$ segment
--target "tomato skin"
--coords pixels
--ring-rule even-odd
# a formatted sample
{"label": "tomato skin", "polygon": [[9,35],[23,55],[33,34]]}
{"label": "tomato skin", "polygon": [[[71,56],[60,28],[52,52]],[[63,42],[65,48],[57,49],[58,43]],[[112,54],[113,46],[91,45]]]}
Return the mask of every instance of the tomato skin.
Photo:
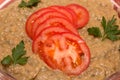
{"label": "tomato skin", "polygon": [[[87,45],[83,39],[79,36],[71,33],[63,33],[63,37],[64,36],[71,38],[73,41],[77,41],[79,44],[81,49],[84,54],[84,59],[81,65],[80,65],[75,68],[74,69],[71,65],[71,59],[70,58],[66,58],[66,61],[67,65],[65,69],[62,68],[61,70],[67,74],[70,75],[79,75],[85,70],[88,68],[90,61],[90,51]],[[74,37],[73,38],[73,36],[74,36]]]}
{"label": "tomato skin", "polygon": [[61,13],[63,13],[67,18],[68,16],[68,20],[69,19],[72,24],[73,22],[73,25],[76,25],[76,21],[77,19],[76,15],[74,11],[64,6],[61,6],[56,5],[48,7],[52,9],[53,9]]}
{"label": "tomato skin", "polygon": [[[42,32],[40,31],[47,27],[50,26],[60,26],[61,25],[69,30],[74,33],[78,35],[78,33],[76,29],[75,30],[74,25],[67,20],[63,18],[59,17],[52,17],[54,18],[50,18],[45,21],[37,27],[35,31],[37,32],[34,32],[34,37],[35,37],[40,33],[38,32]],[[33,26],[33,28],[34,28],[34,27]]]}
{"label": "tomato skin", "polygon": [[[71,4],[66,7],[64,6],[60,6],[56,5],[45,8],[43,8],[37,11],[29,16],[26,22],[26,27],[25,27],[27,35],[32,39],[33,39],[34,33],[38,25],[43,22],[43,21],[47,19],[49,14],[54,17],[57,16],[62,17],[69,21],[70,22],[75,26],[73,27],[80,28],[81,28],[87,24],[89,19],[89,14],[87,10],[83,7],[79,5],[75,4]],[[81,13],[83,15],[81,16],[80,17],[80,18],[76,16],[80,15],[77,13]],[[55,15],[51,15],[53,11],[55,13],[56,13]],[[43,19],[38,19],[41,18]],[[43,17],[44,15],[45,17]],[[46,17],[46,19],[44,18]],[[46,16],[45,15],[46,13]]]}
{"label": "tomato skin", "polygon": [[71,9],[66,7],[67,11],[72,15],[73,23],[76,27],[77,25],[77,16],[75,12]]}
{"label": "tomato skin", "polygon": [[81,28],[87,24],[89,19],[89,15],[87,10],[83,7],[79,5],[75,4],[71,4],[67,6],[58,6],[56,5],[41,9],[32,14],[28,19],[26,23],[26,31],[29,37],[33,40],[32,47],[33,52],[39,55],[40,57],[50,68],[60,70],[69,75],[78,75],[82,73],[82,72],[86,70],[90,62],[90,51],[87,45],[83,39],[80,36],[77,30],[79,28]]}
{"label": "tomato skin", "polygon": [[[53,69],[58,69],[69,75],[77,75],[81,74],[84,70],[86,70],[90,62],[90,53],[89,49],[84,41],[85,40],[82,40],[78,35],[71,33],[67,32],[63,32],[61,33],[57,33],[48,37],[46,40],[44,40],[42,47],[40,43],[39,48],[40,46],[41,50],[40,52],[37,52],[40,56],[43,61],[50,67]],[[68,50],[66,49],[70,49],[73,50],[70,48],[68,48],[72,45],[75,47],[77,46],[75,44],[74,46],[73,43],[70,43],[70,46],[67,46],[66,39],[67,39],[78,44],[79,45],[78,47],[80,48],[76,49],[81,51],[81,49],[83,54],[84,54],[82,61],[82,63],[81,64],[77,64],[77,66],[75,67],[73,67],[72,62],[74,62],[74,59],[79,58],[78,54],[79,55],[82,53],[75,53],[80,51],[72,51],[72,53]],[[40,41],[40,38],[36,40],[34,41],[38,41],[33,44],[34,45]],[[55,42],[58,41],[59,43],[59,44]],[[61,48],[57,48],[59,47],[61,46]]]}
{"label": "tomato skin", "polygon": [[85,60],[83,63],[75,68],[71,67],[70,64],[71,66],[70,61],[71,63],[70,59],[66,59],[68,60],[68,65],[64,70],[63,68],[63,72],[64,72],[69,75],[79,75],[89,67],[90,61],[90,51],[87,45],[85,44],[87,43],[81,43],[81,48],[85,54],[84,56],[85,56],[84,60]]}
{"label": "tomato skin", "polygon": [[43,9],[40,9],[29,16],[26,22],[25,27],[26,32],[28,36],[32,39],[33,39],[32,31],[33,27],[33,25],[36,19],[43,14],[49,11],[54,11],[54,9],[45,8],[41,8]]}
{"label": "tomato skin", "polygon": [[67,6],[67,7],[74,11],[76,13],[77,17],[77,24],[76,28],[82,28],[83,27],[88,23],[89,19],[89,13],[87,9],[77,4],[70,4],[68,5]]}
{"label": "tomato skin", "polygon": [[49,36],[57,33],[66,32],[72,32],[63,26],[49,26],[45,28],[38,34],[39,35],[35,37],[35,39],[39,36],[40,36],[45,38],[47,34],[47,36]]}
{"label": "tomato skin", "polygon": [[[63,14],[59,12],[55,11],[49,11],[43,14],[40,14],[42,15],[38,17],[33,24],[32,32],[32,36],[35,36],[34,35],[34,34],[37,28],[42,24],[44,24],[44,22],[51,18],[58,17],[60,16],[61,18],[65,18],[64,19],[69,21],[67,17]],[[35,37],[33,37],[33,38],[34,38]]]}
{"label": "tomato skin", "polygon": [[68,32],[72,32],[70,31],[64,27],[62,26],[49,26],[45,28],[38,34],[39,35],[35,37],[33,41],[32,49],[34,53],[37,53],[38,51],[35,46],[39,45],[35,43],[39,43],[35,41],[41,40],[43,43],[48,37],[49,36],[57,33]]}

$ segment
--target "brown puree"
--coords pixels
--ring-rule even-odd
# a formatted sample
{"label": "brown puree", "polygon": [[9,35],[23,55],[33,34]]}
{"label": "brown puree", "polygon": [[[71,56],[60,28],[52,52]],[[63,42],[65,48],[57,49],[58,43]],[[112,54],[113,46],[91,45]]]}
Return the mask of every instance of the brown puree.
{"label": "brown puree", "polygon": [[[30,80],[34,77],[36,76],[36,78],[34,79],[37,80],[104,80],[105,78],[118,70],[120,70],[120,53],[118,50],[120,44],[120,40],[115,42],[113,42],[107,39],[106,40],[102,42],[101,40],[88,35],[87,29],[88,27],[97,26],[101,26],[100,23],[102,16],[104,16],[108,19],[112,19],[111,18],[114,14],[117,19],[117,13],[112,9],[112,5],[110,1],[111,0],[42,0],[42,4],[41,2],[37,7],[31,9],[25,8],[21,8],[21,9],[17,7],[21,0],[16,0],[15,2],[5,9],[0,11],[0,62],[6,55],[11,54],[11,49],[22,40],[24,40],[25,44],[25,47],[27,51],[27,55],[30,56],[30,57],[27,64],[24,66],[17,65],[11,66],[5,70],[12,75],[18,80]],[[66,5],[71,3],[76,3],[81,5],[87,8],[90,14],[90,19],[89,23],[85,27],[80,30],[79,31],[80,34],[84,40],[85,40],[89,47],[91,52],[91,61],[90,65],[87,69],[87,70],[82,73],[81,75],[72,77],[68,76],[63,73],[59,71],[55,71],[48,68],[44,62],[40,60],[38,56],[36,54],[32,53],[31,44],[32,41],[29,39],[25,32],[25,24],[26,20],[30,14],[39,9],[45,7],[52,5]],[[120,19],[118,19],[116,23],[120,25]],[[0,69],[3,69],[2,65],[0,63]],[[38,73],[37,77],[36,75]]]}

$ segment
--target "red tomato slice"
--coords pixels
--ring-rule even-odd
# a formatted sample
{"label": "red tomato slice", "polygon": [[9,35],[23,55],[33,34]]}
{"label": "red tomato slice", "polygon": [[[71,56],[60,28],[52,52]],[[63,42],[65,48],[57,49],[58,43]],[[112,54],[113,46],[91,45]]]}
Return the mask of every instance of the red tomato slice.
{"label": "red tomato slice", "polygon": [[89,14],[86,8],[83,7],[79,5],[75,4],[71,4],[67,6],[67,7],[71,9],[76,13],[77,17],[77,24],[76,28],[82,28],[83,27],[88,23],[89,19]]}
{"label": "red tomato slice", "polygon": [[43,43],[41,40],[40,38],[39,40],[39,37],[35,40],[34,45],[35,45],[34,47],[38,49],[38,53],[43,61],[49,66],[54,69],[58,69],[64,72],[69,75],[77,75],[81,74],[84,70],[86,70],[89,64],[90,60],[90,52],[85,42],[78,36],[74,34],[70,33],[66,32],[68,33],[58,33],[48,37]]}
{"label": "red tomato slice", "polygon": [[54,9],[55,9],[55,10],[64,14],[64,16],[65,14],[67,18],[68,16],[68,18],[71,22],[72,23],[75,25],[76,25],[76,21],[77,19],[76,15],[74,11],[64,6],[61,6],[55,5],[53,6],[48,7]]}
{"label": "red tomato slice", "polygon": [[54,11],[54,9],[47,8],[43,8],[35,12],[29,16],[26,22],[26,26],[25,29],[26,27],[26,32],[28,36],[32,39],[33,35],[32,34],[32,28],[35,21],[38,17],[45,13],[50,11]]}
{"label": "red tomato slice", "polygon": [[64,27],[60,26],[49,26],[45,28],[38,34],[39,35],[35,37],[33,41],[33,46],[32,48],[33,48],[33,52],[36,53],[38,52],[38,49],[35,47],[34,46],[37,46],[39,44],[34,43],[35,40],[38,39],[42,41],[43,42],[50,36],[57,33],[67,32],[71,32],[69,30]]}
{"label": "red tomato slice", "polygon": [[71,9],[66,7],[66,8],[68,11],[68,12],[72,14],[73,22],[74,25],[77,26],[77,16],[75,12]]}
{"label": "red tomato slice", "polygon": [[[32,36],[34,36],[34,34],[38,26],[45,22],[47,19],[52,18],[54,19],[54,17],[58,17],[65,18],[67,20],[69,20],[65,15],[57,11],[49,11],[43,14],[40,14],[42,15],[38,17],[33,24],[34,29],[33,27],[32,30],[31,34],[32,33],[33,33]],[[32,38],[33,40],[33,37]]]}
{"label": "red tomato slice", "polygon": [[[41,30],[43,30],[45,28],[49,26],[62,26],[66,28],[72,32],[76,34],[78,34],[77,30],[74,28],[74,25],[71,23],[69,21],[63,18],[60,17],[53,17],[53,18],[50,18],[43,22],[42,24],[39,24],[39,26],[38,25],[36,29],[33,29],[34,31],[31,32],[34,32],[33,34],[34,34],[34,37],[36,37],[41,32]],[[33,27],[34,28],[34,27]],[[36,32],[35,32],[36,31]]]}

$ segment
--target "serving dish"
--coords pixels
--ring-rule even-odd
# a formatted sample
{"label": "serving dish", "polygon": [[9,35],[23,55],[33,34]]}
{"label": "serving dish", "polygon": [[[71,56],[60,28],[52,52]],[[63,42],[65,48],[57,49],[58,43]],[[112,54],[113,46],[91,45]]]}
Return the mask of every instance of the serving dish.
{"label": "serving dish", "polygon": [[[11,52],[12,47],[14,47],[20,40],[24,40],[27,52],[27,55],[30,56],[30,57],[27,64],[24,66],[17,65],[15,66],[10,66],[7,70],[7,72],[11,73],[16,79],[21,80],[25,80],[33,78],[37,75],[36,79],[34,80],[46,80],[48,77],[49,79],[48,80],[55,80],[59,79],[68,80],[74,79],[72,80],[103,80],[107,77],[119,70],[119,59],[120,57],[118,49],[119,49],[120,41],[112,42],[110,40],[106,40],[102,42],[97,38],[92,37],[94,36],[89,36],[87,31],[87,27],[88,28],[92,26],[101,26],[100,22],[102,18],[102,16],[104,16],[108,19],[110,19],[114,14],[117,19],[117,24],[120,24],[119,19],[116,12],[113,8],[113,4],[111,4],[110,0],[97,0],[99,1],[91,0],[92,1],[86,0],[70,0],[72,1],[67,0],[63,1],[53,0],[52,2],[47,0],[42,1],[38,6],[31,9],[26,8],[20,9],[18,8],[18,4],[19,4],[21,0],[17,0],[19,1],[16,1],[0,11],[0,20],[1,18],[0,27],[0,32],[1,30],[0,37],[1,35],[0,40],[0,51],[1,55],[0,60],[2,60],[3,56],[5,56]],[[90,20],[88,24],[83,28],[79,30],[79,33],[89,46],[91,53],[91,62],[89,68],[83,73],[79,76],[76,76],[70,77],[61,72],[52,70],[48,68],[48,67],[40,58],[39,60],[39,56],[35,54],[33,54],[31,47],[31,42],[32,42],[28,37],[25,31],[25,24],[26,20],[32,13],[36,11],[40,8],[42,8],[53,5],[66,5],[71,3],[75,3],[83,6],[87,8],[90,14]],[[2,66],[0,69],[3,69]],[[94,6],[93,8],[93,4],[95,4]],[[8,48],[7,49],[7,50],[4,49]],[[29,77],[28,75],[29,72]]]}

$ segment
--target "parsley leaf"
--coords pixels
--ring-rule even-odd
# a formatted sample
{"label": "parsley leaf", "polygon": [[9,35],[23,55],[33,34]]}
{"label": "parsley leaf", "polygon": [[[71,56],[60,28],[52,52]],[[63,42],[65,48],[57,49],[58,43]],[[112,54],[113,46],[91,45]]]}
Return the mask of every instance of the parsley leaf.
{"label": "parsley leaf", "polygon": [[91,27],[93,28],[88,28],[88,30],[86,30],[90,33],[89,34],[94,36],[95,37],[101,37],[102,35],[100,29],[97,27]]}
{"label": "parsley leaf", "polygon": [[15,62],[18,64],[22,65],[26,64],[27,61],[29,57],[23,57],[19,59]]}
{"label": "parsley leaf", "polygon": [[99,28],[97,27],[88,28],[88,32],[89,34],[94,36],[95,37],[102,37],[102,40],[106,39],[106,38],[112,41],[115,41],[120,39],[120,30],[118,30],[118,28],[119,26],[115,24],[115,23],[117,19],[116,18],[115,19],[113,15],[112,19],[107,21],[105,18],[106,17],[102,17],[101,25],[102,25],[104,31],[103,34],[101,32]]}
{"label": "parsley leaf", "polygon": [[26,7],[26,2],[22,0],[20,4],[17,6],[21,8],[23,7]]}
{"label": "parsley leaf", "polygon": [[2,65],[7,66],[11,65],[12,61],[12,59],[10,55],[9,55],[5,57],[1,62]]}
{"label": "parsley leaf", "polygon": [[24,50],[25,46],[24,48],[24,43],[22,40],[17,46],[16,44],[16,48],[15,46],[12,50],[12,55],[11,56],[9,55],[4,58],[3,59],[1,62],[2,65],[4,66],[8,66],[12,64],[17,65],[15,64],[23,65],[27,63],[28,57],[23,56],[26,54],[26,51]]}
{"label": "parsley leaf", "polygon": [[27,54],[25,53],[27,52],[23,49],[26,48],[24,46],[24,42],[22,40],[16,47],[12,49],[12,55],[14,63],[15,64],[17,64],[19,59],[21,59],[23,55]]}
{"label": "parsley leaf", "polygon": [[41,0],[30,0],[27,2],[26,2],[23,0],[22,0],[20,4],[17,6],[21,8],[24,7],[26,7],[31,8],[37,6],[40,1]]}

